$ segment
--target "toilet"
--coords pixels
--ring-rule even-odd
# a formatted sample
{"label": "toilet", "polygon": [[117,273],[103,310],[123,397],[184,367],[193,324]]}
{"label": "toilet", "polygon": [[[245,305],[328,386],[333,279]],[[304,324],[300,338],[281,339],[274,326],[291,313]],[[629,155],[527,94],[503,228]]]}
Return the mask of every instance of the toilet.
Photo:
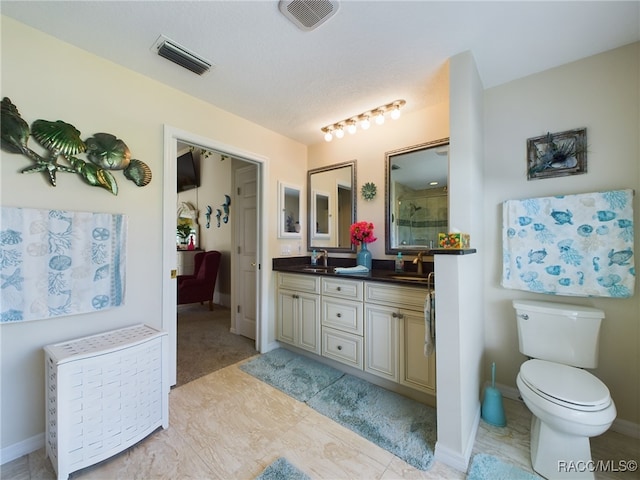
{"label": "toilet", "polygon": [[516,311],[519,346],[520,352],[531,358],[521,365],[516,381],[522,399],[533,415],[531,427],[531,460],[533,468],[537,473],[548,479],[578,478],[583,479],[594,478],[589,438],[603,433],[608,430],[617,415],[615,405],[605,384],[585,369],[597,367],[600,326],[605,313],[594,308],[543,301],[513,300],[513,306]]}

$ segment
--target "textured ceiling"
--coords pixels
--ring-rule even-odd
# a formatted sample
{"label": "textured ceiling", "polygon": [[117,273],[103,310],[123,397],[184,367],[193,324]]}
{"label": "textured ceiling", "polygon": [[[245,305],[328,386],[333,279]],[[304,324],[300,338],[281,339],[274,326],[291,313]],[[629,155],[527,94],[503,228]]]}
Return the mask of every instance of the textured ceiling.
{"label": "textured ceiling", "polygon": [[[319,128],[397,99],[406,99],[405,112],[440,102],[447,96],[446,78],[438,74],[449,57],[468,50],[473,54],[485,89],[524,76],[640,40],[640,2],[619,2],[613,1],[525,2],[341,1],[336,15],[313,31],[303,32],[280,13],[277,1],[217,1],[67,2],[1,1],[2,14],[215,105],[307,145],[323,141]],[[214,69],[200,77],[154,54],[150,48],[162,34],[216,64]]]}

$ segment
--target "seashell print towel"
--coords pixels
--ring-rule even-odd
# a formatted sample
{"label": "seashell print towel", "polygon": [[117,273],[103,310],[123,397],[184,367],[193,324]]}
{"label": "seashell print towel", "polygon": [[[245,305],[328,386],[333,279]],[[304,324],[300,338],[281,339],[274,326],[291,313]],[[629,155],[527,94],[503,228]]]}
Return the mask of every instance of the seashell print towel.
{"label": "seashell print towel", "polygon": [[118,306],[124,304],[125,277],[126,217],[120,214],[95,213],[32,209],[2,206],[0,212],[0,323],[42,319],[97,311]]}
{"label": "seashell print towel", "polygon": [[612,191],[504,201],[503,206],[503,264],[502,287],[547,294],[590,297],[595,296],[624,298],[633,296],[635,283],[633,210],[632,206],[633,190]]}

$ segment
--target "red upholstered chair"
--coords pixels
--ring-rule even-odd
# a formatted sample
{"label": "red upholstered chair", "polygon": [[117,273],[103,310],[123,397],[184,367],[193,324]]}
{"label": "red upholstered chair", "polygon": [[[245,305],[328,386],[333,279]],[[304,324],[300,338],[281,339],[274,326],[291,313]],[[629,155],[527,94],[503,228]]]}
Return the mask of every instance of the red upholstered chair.
{"label": "red upholstered chair", "polygon": [[209,310],[213,310],[213,300],[212,300],[221,259],[221,252],[218,251],[198,252],[194,257],[194,275],[179,275],[177,278],[177,305],[184,304],[209,301]]}

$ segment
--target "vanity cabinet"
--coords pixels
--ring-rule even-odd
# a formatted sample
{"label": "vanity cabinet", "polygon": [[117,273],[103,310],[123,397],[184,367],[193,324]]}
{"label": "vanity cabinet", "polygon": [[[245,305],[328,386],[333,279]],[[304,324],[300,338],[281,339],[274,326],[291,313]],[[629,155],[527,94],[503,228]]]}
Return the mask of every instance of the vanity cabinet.
{"label": "vanity cabinet", "polygon": [[363,281],[358,281],[333,278],[322,278],[321,284],[322,294],[322,311],[321,315],[322,333],[322,355],[359,369],[363,368],[364,341],[363,336]]}
{"label": "vanity cabinet", "polygon": [[424,305],[427,292],[424,288],[382,282],[278,272],[277,340],[304,349],[385,379],[435,396],[435,354],[424,357],[425,324]]}
{"label": "vanity cabinet", "polygon": [[281,341],[316,354],[320,354],[320,279],[314,276],[279,273],[278,278],[277,326],[277,339]]}
{"label": "vanity cabinet", "polygon": [[436,394],[436,356],[434,351],[428,358],[424,354],[425,324],[423,312],[411,311],[403,311],[403,338],[401,343],[401,372],[400,383],[415,389],[434,395]]}
{"label": "vanity cabinet", "polygon": [[411,388],[435,395],[435,354],[425,357],[424,352],[425,329],[424,308],[426,289],[373,282],[365,282],[365,333],[366,343],[365,370],[369,372],[398,382]]}
{"label": "vanity cabinet", "polygon": [[366,345],[364,370],[368,372],[395,382],[399,382],[399,338],[401,315],[396,308],[383,305],[367,304],[365,308],[365,331]]}

